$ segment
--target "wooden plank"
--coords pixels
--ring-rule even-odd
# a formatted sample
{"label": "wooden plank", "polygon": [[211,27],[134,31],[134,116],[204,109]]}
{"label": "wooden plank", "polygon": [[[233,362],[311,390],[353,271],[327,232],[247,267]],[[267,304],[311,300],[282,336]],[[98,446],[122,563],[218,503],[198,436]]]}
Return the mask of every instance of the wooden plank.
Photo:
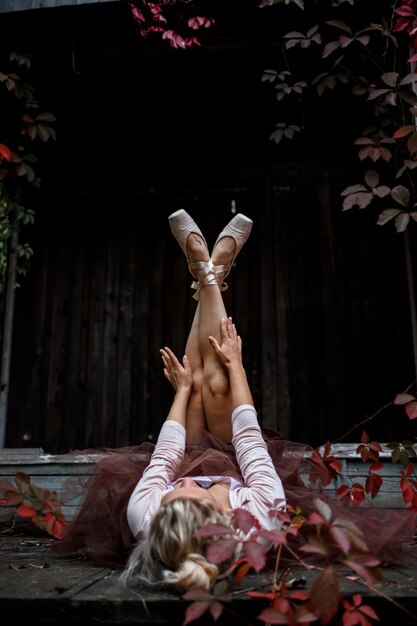
{"label": "wooden plank", "polygon": [[[154,437],[152,420],[150,420],[149,405],[149,393],[148,384],[149,380],[148,357],[149,326],[148,321],[151,312],[149,308],[149,290],[152,276],[149,271],[149,250],[147,244],[149,233],[150,212],[151,208],[149,195],[143,192],[138,195],[133,229],[137,243],[134,253],[135,267],[133,305],[134,309],[133,324],[132,384],[137,393],[132,393],[131,404],[132,417],[130,427],[131,443],[138,443]],[[138,416],[143,416],[140,420]]]}
{"label": "wooden plank", "polygon": [[114,1],[119,1],[117,0],[2,0],[0,7],[0,13],[10,13],[20,11],[25,11],[38,9],[53,8],[68,6],[76,6],[86,4],[96,4]]}
{"label": "wooden plank", "polygon": [[[170,624],[179,626],[183,623],[185,610],[188,604],[179,594],[171,590],[141,586],[129,590],[122,587],[119,580],[119,571],[97,567],[82,559],[68,559],[54,556],[49,550],[53,540],[43,537],[26,536],[22,533],[0,538],[0,610],[5,623],[13,616],[15,624],[28,623],[36,615],[40,624],[50,623],[59,616],[60,623],[68,626],[76,620],[80,623],[129,624]],[[414,545],[410,550],[410,562],[403,566],[383,568],[383,579],[377,582],[370,588],[352,575],[348,568],[337,566],[338,580],[342,597],[351,598],[353,594],[361,594],[363,603],[370,605],[379,613],[381,626],[391,626],[398,623],[408,626],[415,623],[415,618],[401,610],[401,606],[415,614],[417,603],[417,572],[415,554],[416,549]],[[266,600],[257,600],[248,597],[247,591],[254,590],[266,592],[271,590],[272,571],[259,574],[249,574],[240,585],[232,583],[232,601],[225,606],[224,615],[215,623],[224,626],[237,622],[243,619],[248,623],[255,623],[256,617],[267,604]],[[305,581],[305,588],[309,591],[318,572],[297,566],[291,568],[291,576]],[[199,620],[202,626],[212,625],[212,618],[207,615],[207,619]],[[390,598],[397,601],[395,606]]]}
{"label": "wooden plank", "polygon": [[134,237],[135,233],[133,226],[133,216],[134,208],[132,204],[122,200],[121,207],[123,218],[121,225],[120,241],[121,245],[120,255],[121,255],[119,280],[120,284],[118,307],[119,311],[119,325],[117,355],[118,362],[116,383],[117,395],[116,420],[113,425],[116,447],[130,444],[130,428],[132,420],[131,405],[132,388],[133,324],[134,308],[133,310],[134,292],[135,259],[134,252],[136,244]]}
{"label": "wooden plank", "polygon": [[88,241],[85,230],[80,225],[89,209],[84,198],[77,206],[65,207],[66,212],[67,236],[69,244],[69,262],[65,278],[69,282],[68,289],[69,296],[66,305],[68,312],[67,332],[65,350],[66,367],[65,384],[62,411],[62,424],[66,426],[61,427],[61,446],[55,450],[64,452],[75,447],[84,447],[84,422],[83,417],[85,380],[83,362],[84,357],[82,353],[85,347],[82,339],[83,334],[84,293],[85,268],[86,258],[85,251]]}
{"label": "wooden plank", "polygon": [[89,244],[87,248],[88,268],[87,298],[88,302],[88,329],[86,371],[86,380],[84,418],[85,422],[83,447],[93,447],[106,444],[103,440],[104,433],[102,422],[103,357],[103,346],[105,311],[106,258],[108,231],[106,220],[97,219],[97,212],[106,208],[108,202],[99,196],[95,198],[89,198],[91,204],[88,225],[88,236]]}
{"label": "wooden plank", "polygon": [[102,411],[100,423],[101,434],[97,434],[103,446],[110,442],[116,442],[115,432],[117,428],[118,414],[118,374],[115,375],[119,367],[118,351],[120,316],[119,306],[120,292],[120,278],[123,272],[123,267],[121,266],[122,238],[122,232],[124,221],[121,217],[124,213],[119,210],[118,203],[103,206],[108,232],[106,241],[105,288],[103,346],[103,382],[101,391],[102,397],[101,401]]}

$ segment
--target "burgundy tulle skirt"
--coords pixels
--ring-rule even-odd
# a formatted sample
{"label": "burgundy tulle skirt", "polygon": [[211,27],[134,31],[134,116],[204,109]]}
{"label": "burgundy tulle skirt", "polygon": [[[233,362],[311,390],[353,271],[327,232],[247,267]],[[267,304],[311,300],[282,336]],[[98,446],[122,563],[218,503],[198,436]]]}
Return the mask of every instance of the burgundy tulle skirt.
{"label": "burgundy tulle skirt", "polygon": [[[105,448],[81,451],[82,453],[100,456],[89,479],[80,487],[83,500],[79,510],[63,538],[54,543],[53,550],[59,556],[84,555],[96,564],[116,568],[123,567],[135,543],[127,522],[127,507],[130,495],[148,464],[155,446],[149,442],[140,445],[113,449]],[[284,440],[280,434],[270,429],[262,429],[269,453],[283,484],[288,504],[299,507],[306,518],[315,508],[314,501],[318,496],[330,505],[334,516],[347,518],[359,527],[371,552],[384,563],[403,563],[406,554],[402,547],[412,544],[416,525],[416,515],[407,509],[393,509],[361,504],[358,508],[336,497],[333,492],[322,488],[319,480],[312,484],[308,479],[311,467],[311,447],[305,444]],[[228,444],[205,431],[199,444],[189,444],[176,476],[220,475],[242,479],[232,444]],[[72,454],[80,454],[80,450]]]}

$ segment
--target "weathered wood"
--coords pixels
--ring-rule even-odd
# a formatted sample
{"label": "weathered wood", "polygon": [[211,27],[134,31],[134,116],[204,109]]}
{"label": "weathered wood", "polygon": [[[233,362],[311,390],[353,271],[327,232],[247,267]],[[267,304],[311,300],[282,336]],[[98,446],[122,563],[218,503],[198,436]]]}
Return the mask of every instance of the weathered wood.
{"label": "weathered wood", "polygon": [[[34,450],[32,454],[7,451],[3,454],[0,450],[0,478],[13,484],[16,472],[25,472],[35,486],[56,492],[61,503],[64,516],[69,523],[73,520],[83,500],[87,481],[93,472],[95,463],[103,457],[103,453],[85,454],[52,455]],[[368,506],[395,508],[405,508],[400,485],[402,465],[392,463],[390,459],[391,451],[384,445],[381,457],[384,467],[378,473],[384,481],[376,498],[366,495],[365,502]],[[369,470],[369,463],[363,463],[356,451],[358,444],[340,444],[332,446],[332,454],[340,460],[341,468],[340,473],[324,490],[332,495],[342,485],[350,486],[357,481],[364,486]],[[2,505],[0,509],[0,521],[6,524],[27,525],[27,520],[16,515],[13,507]],[[302,478],[307,485],[310,477],[306,474],[302,474]]]}
{"label": "weathered wood", "polygon": [[[0,536],[0,610],[5,623],[12,621],[20,626],[32,621],[35,614],[37,623],[44,624],[54,623],[58,620],[64,626],[69,626],[75,622],[86,624],[139,624],[146,626],[157,624],[180,626],[184,621],[185,610],[189,604],[175,591],[139,586],[133,589],[124,589],[119,582],[119,571],[94,566],[82,559],[67,559],[54,557],[50,550],[53,540],[40,535],[15,532]],[[392,626],[399,623],[405,626],[415,625],[417,605],[416,583],[417,577],[415,547],[409,547],[410,562],[405,566],[383,569],[383,578],[368,589],[357,577],[348,577],[350,570],[337,567],[341,596],[350,600],[353,594],[361,594],[363,603],[371,606],[378,612],[381,626]],[[228,626],[232,623],[258,624],[257,616],[268,604],[267,600],[250,598],[246,592],[253,590],[268,592],[271,588],[273,573],[266,572],[261,574],[249,574],[241,584],[232,583],[230,602],[225,603],[223,615],[215,622],[221,626]],[[294,566],[291,570],[292,576],[304,583],[306,590],[310,589],[317,572]],[[207,613],[195,623],[200,626],[212,626],[213,618]]]}
{"label": "weathered wood", "polygon": [[[393,234],[377,229],[369,216],[358,225],[355,214],[342,215],[331,199],[349,175],[344,169],[312,165],[301,170],[290,166],[270,168],[267,173],[249,169],[246,183],[226,185],[224,172],[208,183],[201,171],[192,185],[177,175],[158,189],[139,184],[140,194],[132,190],[102,198],[83,197],[77,206],[61,207],[71,225],[64,236],[49,212],[41,222],[29,286],[17,294],[15,339],[9,405],[8,446],[39,445],[55,453],[101,445],[113,447],[155,440],[173,395],[162,373],[159,348],[167,344],[182,353],[195,309],[186,260],[170,232],[167,217],[183,200],[212,244],[230,216],[230,200],[235,196],[238,210],[245,210],[254,220],[253,231],[228,279],[229,290],[224,293],[226,308],[234,316],[244,341],[244,359],[262,424],[279,429],[287,437],[319,446],[326,439],[337,439],[368,414],[395,397],[413,378],[413,364],[406,299],[406,284],[388,269],[394,266],[399,276],[404,252]],[[372,435],[375,439],[402,439],[413,424],[407,420],[402,407],[391,407]],[[378,269],[370,269],[365,259],[370,254],[378,260]],[[198,197],[194,205],[184,191],[190,188]],[[45,226],[57,239],[42,234]],[[358,441],[361,432],[353,432],[351,436]]]}
{"label": "weathered wood", "polygon": [[52,8],[88,4],[96,4],[108,2],[116,2],[119,0],[3,0],[0,4],[0,13],[6,13],[18,11],[24,11],[37,9]]}

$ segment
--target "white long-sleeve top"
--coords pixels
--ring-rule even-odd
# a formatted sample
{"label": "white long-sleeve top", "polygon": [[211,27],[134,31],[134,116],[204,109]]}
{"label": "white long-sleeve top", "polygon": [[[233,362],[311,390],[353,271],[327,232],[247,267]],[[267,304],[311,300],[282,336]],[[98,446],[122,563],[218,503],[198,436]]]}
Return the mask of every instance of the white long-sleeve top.
{"label": "white long-sleeve top", "polygon": [[[285,496],[281,480],[278,476],[269,454],[258,423],[256,411],[252,405],[246,404],[237,407],[232,414],[232,443],[234,447],[238,464],[245,484],[231,480],[229,498],[232,509],[242,508],[251,512],[265,529],[279,528],[279,522],[274,518],[269,517],[268,512],[276,501],[280,499],[279,509],[285,508]],[[176,471],[184,456],[185,446],[185,428],[174,420],[166,420],[162,427],[149,464],[142,475],[130,497],[127,510],[128,524],[135,538],[141,533],[146,534],[153,516],[161,505],[161,501],[165,494],[169,492],[180,478],[176,478]],[[207,487],[219,477],[192,477],[202,486]],[[225,476],[219,479],[226,483]]]}

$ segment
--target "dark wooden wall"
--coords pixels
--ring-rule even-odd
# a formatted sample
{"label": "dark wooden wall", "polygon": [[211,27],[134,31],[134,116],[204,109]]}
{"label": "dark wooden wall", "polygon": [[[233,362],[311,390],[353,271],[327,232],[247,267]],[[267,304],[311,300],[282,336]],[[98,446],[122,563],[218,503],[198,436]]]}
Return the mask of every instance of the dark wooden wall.
{"label": "dark wooden wall", "polygon": [[[397,235],[392,225],[378,228],[374,210],[341,212],[341,190],[363,178],[350,170],[358,162],[352,141],[361,134],[364,122],[356,100],[333,94],[307,105],[304,138],[276,145],[268,139],[278,120],[285,119],[293,104],[280,104],[261,79],[266,68],[282,67],[280,32],[305,29],[298,12],[282,12],[279,4],[267,11],[251,0],[209,1],[216,16],[216,28],[203,38],[202,48],[179,52],[158,38],[141,39],[124,2],[1,14],[0,58],[5,69],[10,51],[27,50],[33,57],[33,78],[44,110],[53,111],[57,117],[57,148],[39,149],[41,192],[30,236],[34,251],[31,269],[17,293],[6,446],[18,448],[40,446],[50,454],[93,446],[120,446],[155,439],[173,396],[163,376],[158,349],[165,343],[182,352],[195,307],[185,258],[169,230],[168,214],[183,206],[201,225],[210,245],[231,216],[231,202],[254,219],[253,232],[229,278],[230,288],[225,294],[226,307],[236,319],[244,341],[245,363],[262,425],[279,429],[288,437],[314,445],[337,438],[392,399],[415,379],[402,235]],[[409,423],[397,406],[366,426],[370,435],[382,440],[415,436],[415,420]],[[349,435],[352,442],[360,440],[360,428]],[[411,227],[415,265],[415,224]]]}
{"label": "dark wooden wall", "polygon": [[[34,256],[30,273],[17,294],[7,438],[7,447],[40,446],[51,454],[91,446],[122,446],[155,439],[173,396],[162,372],[158,348],[168,344],[181,355],[195,308],[186,261],[168,226],[167,215],[181,207],[191,212],[211,245],[231,216],[231,203],[254,220],[253,232],[228,279],[230,289],[224,294],[227,309],[235,318],[244,341],[244,358],[262,425],[279,429],[286,437],[316,445],[338,437],[390,400],[414,380],[409,310],[407,296],[403,240],[391,227],[377,227],[371,210],[341,212],[340,192],[351,180],[349,170],[339,165],[301,164],[252,168],[231,166],[225,171],[203,171],[144,182],[122,181],[98,192],[50,197],[40,211],[34,231]],[[415,427],[397,407],[366,427],[381,440],[413,435]],[[348,441],[359,441],[361,428],[348,437]]]}

